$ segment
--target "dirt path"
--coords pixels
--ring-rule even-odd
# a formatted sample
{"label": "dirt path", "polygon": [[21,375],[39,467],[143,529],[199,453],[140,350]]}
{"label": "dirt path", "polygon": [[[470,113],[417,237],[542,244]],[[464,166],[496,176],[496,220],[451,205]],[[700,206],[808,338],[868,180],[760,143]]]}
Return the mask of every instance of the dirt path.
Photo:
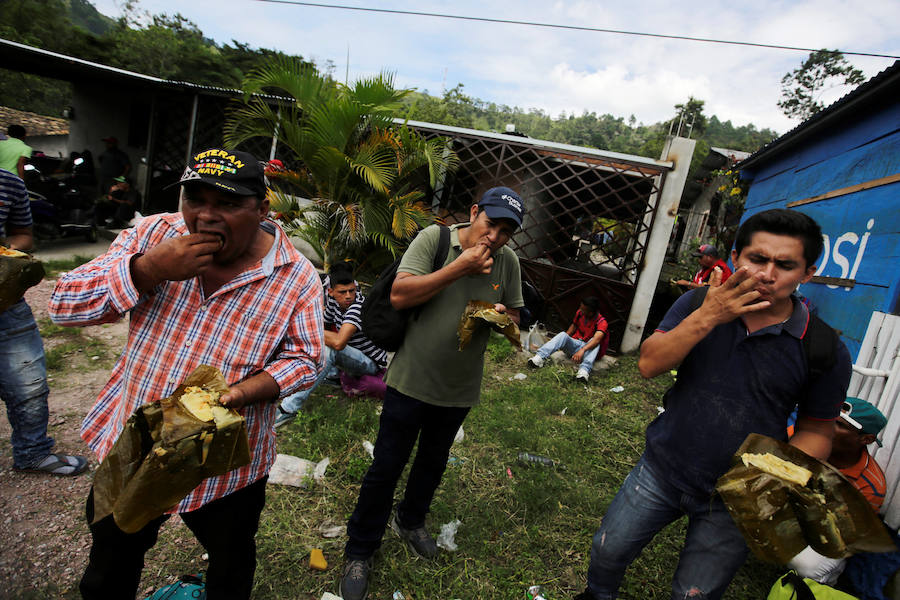
{"label": "dirt path", "polygon": [[[61,597],[77,597],[77,584],[87,561],[90,539],[84,520],[84,502],[91,484],[91,476],[98,463],[79,436],[80,423],[109,376],[108,364],[98,364],[83,353],[76,352],[61,371],[50,373],[49,433],[57,441],[55,450],[89,457],[90,471],[75,478],[19,473],[12,470],[9,423],[5,415],[0,420],[0,554],[0,598],[29,598],[35,589],[52,589]],[[123,346],[127,331],[127,320],[115,324],[82,329],[85,336],[103,343],[110,358],[115,357]],[[47,317],[47,303],[55,281],[45,280],[25,295],[38,321]],[[48,351],[59,339],[44,340]]]}

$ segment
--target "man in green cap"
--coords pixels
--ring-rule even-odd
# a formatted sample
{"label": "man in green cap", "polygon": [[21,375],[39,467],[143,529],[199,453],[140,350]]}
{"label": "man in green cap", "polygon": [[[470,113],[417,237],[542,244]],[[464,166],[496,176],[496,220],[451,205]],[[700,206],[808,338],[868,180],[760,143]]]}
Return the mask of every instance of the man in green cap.
{"label": "man in green cap", "polygon": [[[887,423],[887,419],[881,411],[866,400],[849,396],[843,404],[839,418],[835,422],[835,430],[831,453],[827,462],[839,470],[866,498],[877,513],[885,499],[886,485],[885,475],[880,466],[868,452],[867,447],[873,443],[881,445],[878,435]],[[844,570],[846,559],[834,559],[826,557],[807,547],[793,558],[787,565],[802,576],[824,584],[833,585]]]}

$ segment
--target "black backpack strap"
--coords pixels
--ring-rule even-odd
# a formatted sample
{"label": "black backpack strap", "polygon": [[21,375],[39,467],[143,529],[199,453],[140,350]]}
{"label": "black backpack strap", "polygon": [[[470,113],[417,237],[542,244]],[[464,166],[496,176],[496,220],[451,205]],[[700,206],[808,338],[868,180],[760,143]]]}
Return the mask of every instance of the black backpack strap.
{"label": "black backpack strap", "polygon": [[700,288],[695,288],[694,292],[691,297],[690,302],[690,311],[693,312],[697,310],[702,304],[705,298],[709,288],[708,286],[704,286]]}
{"label": "black backpack strap", "polygon": [[443,265],[448,255],[450,242],[450,228],[444,225],[439,225],[440,229],[440,234],[438,246],[433,261],[432,272],[439,270]]}
{"label": "black backpack strap", "polygon": [[806,332],[802,340],[802,347],[807,360],[808,370],[808,383],[822,376],[832,368],[836,362],[838,337],[836,332],[825,322],[817,316],[810,313]]}
{"label": "black backpack strap", "polygon": [[815,596],[806,583],[803,578],[799,576],[796,572],[792,570],[785,574],[780,580],[781,586],[784,587],[791,584],[795,593],[790,597],[799,600],[815,600]]}

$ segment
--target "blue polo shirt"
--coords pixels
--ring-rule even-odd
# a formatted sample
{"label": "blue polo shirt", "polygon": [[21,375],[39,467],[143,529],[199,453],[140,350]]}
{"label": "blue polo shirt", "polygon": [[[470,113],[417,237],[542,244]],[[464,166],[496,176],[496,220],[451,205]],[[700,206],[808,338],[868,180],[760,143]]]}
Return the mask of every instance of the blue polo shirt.
{"label": "blue polo shirt", "polygon": [[[677,382],[668,393],[666,410],[647,427],[645,454],[657,473],[662,474],[677,488],[687,493],[700,495],[711,494],[718,478],[729,469],[731,458],[749,433],[754,432],[786,441],[786,422],[795,404],[799,406],[799,416],[829,421],[837,417],[846,395],[851,373],[850,353],[840,341],[835,364],[830,371],[807,385],[807,367],[801,341],[806,332],[810,317],[806,305],[793,299],[794,309],[787,321],[767,327],[749,334],[741,319],[717,326],[691,350],[679,367]],[[669,310],[657,330],[665,332],[675,328],[690,312],[692,290],[679,298]]]}

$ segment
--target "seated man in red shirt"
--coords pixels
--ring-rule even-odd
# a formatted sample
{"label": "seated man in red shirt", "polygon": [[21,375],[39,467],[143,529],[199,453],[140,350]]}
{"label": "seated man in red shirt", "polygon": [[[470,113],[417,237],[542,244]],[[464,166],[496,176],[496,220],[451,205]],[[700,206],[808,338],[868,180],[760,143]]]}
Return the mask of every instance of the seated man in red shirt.
{"label": "seated man in red shirt", "polygon": [[609,344],[607,320],[598,312],[599,304],[598,298],[592,297],[586,297],[582,301],[571,324],[566,331],[558,333],[555,337],[539,348],[536,354],[528,360],[529,366],[535,368],[543,367],[545,361],[552,353],[561,350],[574,361],[581,364],[574,379],[587,382],[595,360],[602,357],[606,352]]}
{"label": "seated man in red shirt", "polygon": [[[873,404],[858,398],[848,397],[844,403],[839,417],[835,422],[835,432],[828,462],[842,473],[862,494],[870,503],[874,511],[878,512],[884,500],[886,491],[885,475],[878,464],[867,451],[867,445],[874,443],[882,444],[877,436],[887,423],[886,417]],[[844,570],[846,559],[834,559],[826,557],[807,547],[793,558],[787,565],[802,576],[824,584],[833,585]]]}
{"label": "seated man in red shirt", "polygon": [[681,280],[674,282],[689,289],[693,289],[709,285],[709,281],[714,269],[717,267],[722,270],[722,282],[724,283],[732,273],[726,262],[719,258],[719,253],[716,245],[706,244],[702,244],[694,254],[699,260],[700,268],[691,281]]}

